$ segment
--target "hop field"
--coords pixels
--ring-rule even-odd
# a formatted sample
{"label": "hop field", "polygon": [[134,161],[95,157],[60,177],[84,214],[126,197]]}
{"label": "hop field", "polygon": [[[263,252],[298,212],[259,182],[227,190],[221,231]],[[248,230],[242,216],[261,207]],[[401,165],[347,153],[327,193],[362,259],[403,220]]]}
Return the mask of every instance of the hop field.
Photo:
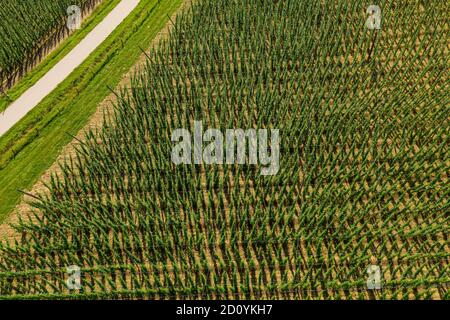
{"label": "hop field", "polygon": [[67,19],[67,10],[70,5],[76,5],[85,10],[92,7],[101,0],[36,0],[32,1],[12,0],[3,0],[0,10],[0,89],[9,88],[13,84],[15,79],[19,77],[37,62],[63,38],[70,31],[65,27]]}
{"label": "hop field", "polygon": [[[393,0],[381,1],[382,19],[381,30],[366,28],[368,1],[356,0],[302,1],[218,0],[198,0],[176,19],[173,30],[148,57],[145,68],[133,77],[131,87],[120,91],[113,113],[106,115],[102,129],[87,132],[75,156],[62,165],[62,173],[53,175],[46,194],[35,195],[32,211],[14,227],[21,239],[0,245],[0,297],[5,298],[137,298],[156,299],[199,298],[296,299],[449,299],[449,290],[449,122],[448,19],[445,1]],[[171,160],[173,130],[193,127],[194,121],[202,121],[204,128],[278,128],[281,136],[280,169],[277,175],[261,176],[259,166],[231,165],[174,165]],[[381,267],[382,290],[367,290],[367,270],[372,264]],[[81,267],[81,289],[69,290],[67,266]]]}

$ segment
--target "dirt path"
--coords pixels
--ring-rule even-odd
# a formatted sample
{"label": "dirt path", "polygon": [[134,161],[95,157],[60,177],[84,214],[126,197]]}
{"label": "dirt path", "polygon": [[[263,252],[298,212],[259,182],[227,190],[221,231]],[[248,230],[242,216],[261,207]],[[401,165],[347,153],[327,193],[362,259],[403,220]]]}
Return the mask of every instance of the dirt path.
{"label": "dirt path", "polygon": [[[43,183],[50,181],[51,174],[61,172],[60,168],[58,164],[69,158],[75,154],[75,146],[80,143],[76,139],[84,140],[84,132],[90,129],[100,128],[103,123],[103,113],[112,110],[112,103],[117,99],[116,95],[112,93],[99,104],[96,111],[84,128],[78,134],[76,138],[65,147],[53,165],[43,174],[41,178],[29,191],[32,194],[38,194],[48,192]],[[24,196],[21,202],[12,212],[3,224],[0,224],[0,240],[11,239],[20,239],[20,237],[10,225],[18,221],[19,216],[26,218],[32,209],[28,202],[34,200],[28,196]],[[138,69],[145,65],[146,59],[146,55],[142,54],[140,58],[134,66],[124,76],[117,88],[121,88],[130,84],[131,75]],[[153,47],[157,46],[161,39],[167,36],[173,25],[171,21],[168,21],[164,28],[159,32],[150,45],[148,52]],[[175,21],[176,17],[179,12],[188,8],[194,0],[184,0],[179,9],[171,16],[171,20]]]}
{"label": "dirt path", "polygon": [[0,116],[0,137],[4,134],[34,108],[63,81],[105,40],[139,4],[140,0],[122,0],[106,17],[102,22],[98,25],[74,48],[60,61],[50,70],[34,85],[25,92],[4,111]]}

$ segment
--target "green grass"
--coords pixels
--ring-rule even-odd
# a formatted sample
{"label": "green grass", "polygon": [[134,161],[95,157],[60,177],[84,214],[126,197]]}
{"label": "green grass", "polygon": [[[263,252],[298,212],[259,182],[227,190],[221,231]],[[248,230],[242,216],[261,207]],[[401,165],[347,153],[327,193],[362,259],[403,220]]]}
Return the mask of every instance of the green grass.
{"label": "green grass", "polygon": [[140,48],[149,46],[152,40],[168,20],[168,16],[180,6],[182,0],[168,0],[162,1],[158,4],[158,0],[142,0],[138,6],[130,15],[96,51],[61,84],[34,109],[12,129],[0,139],[1,156],[0,163],[0,222],[4,220],[21,198],[21,193],[17,190],[24,190],[30,188],[39,178],[46,169],[53,163],[64,146],[72,140],[72,136],[81,130],[98,105],[110,92],[109,88],[116,87],[125,73],[133,66],[142,53]]}
{"label": "green grass", "polygon": [[88,34],[104,19],[121,0],[111,0],[109,1],[104,1],[96,7],[92,13],[83,21],[82,28],[76,31],[63,41],[40,63],[17,83],[12,88],[7,91],[7,95],[0,95],[0,112],[4,111],[11,103],[17,99],[28,89],[32,86],[56,64],[69,52]]}

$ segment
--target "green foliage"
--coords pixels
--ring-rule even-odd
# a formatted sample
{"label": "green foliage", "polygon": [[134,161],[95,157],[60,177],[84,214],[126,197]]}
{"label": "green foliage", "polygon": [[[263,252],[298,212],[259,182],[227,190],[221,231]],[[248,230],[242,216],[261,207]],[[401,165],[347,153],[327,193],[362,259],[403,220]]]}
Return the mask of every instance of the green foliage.
{"label": "green foliage", "polygon": [[[168,15],[175,11],[182,0],[169,0],[161,1],[159,5],[157,0],[142,0],[136,9],[95,51],[72,74],[11,130],[0,138],[0,153],[1,157],[0,172],[0,222],[4,220],[20,200],[22,195],[17,190],[26,190],[32,187],[42,174],[55,160],[60,153],[62,148],[72,140],[71,135],[76,135],[84,126],[97,107],[111,92],[110,88],[115,88],[124,76],[142,55],[142,45],[150,46],[155,37],[161,29],[168,21]],[[93,28],[89,22],[77,35],[90,33],[85,31]],[[100,12],[95,14],[97,21],[101,21],[105,15]],[[108,2],[112,5],[111,9],[119,2]],[[10,151],[16,154],[10,159]],[[77,40],[73,36],[69,40]]]}
{"label": "green foliage", "polygon": [[[449,109],[448,44],[442,35],[448,33],[445,4],[435,1],[424,7],[420,1],[383,1],[383,27],[378,31],[364,29],[367,1],[357,0],[311,1],[199,0],[184,14],[178,17],[173,31],[149,57],[145,69],[134,76],[130,88],[121,91],[113,114],[108,115],[100,132],[88,132],[75,157],[62,164],[62,174],[52,176],[48,193],[34,203],[35,217],[16,226],[22,241],[0,247],[0,294],[5,298],[239,298],[305,298],[356,299],[371,297],[366,289],[367,267],[374,262],[382,268],[384,289],[375,295],[380,298],[448,298],[449,162]],[[194,120],[202,120],[206,128],[279,128],[282,136],[280,172],[273,176],[261,176],[258,168],[250,166],[175,166],[171,161],[171,133],[177,128],[192,128]],[[66,266],[79,265],[82,269],[82,291],[69,291],[64,283]]]}
{"label": "green foliage", "polygon": [[3,0],[0,10],[0,85],[11,74],[24,65],[36,59],[36,54],[41,49],[53,45],[47,41],[53,39],[59,33],[65,30],[65,26],[67,18],[67,8],[71,5],[79,5],[82,9],[86,5],[91,5],[93,1],[89,0],[34,0],[30,1],[14,0]]}

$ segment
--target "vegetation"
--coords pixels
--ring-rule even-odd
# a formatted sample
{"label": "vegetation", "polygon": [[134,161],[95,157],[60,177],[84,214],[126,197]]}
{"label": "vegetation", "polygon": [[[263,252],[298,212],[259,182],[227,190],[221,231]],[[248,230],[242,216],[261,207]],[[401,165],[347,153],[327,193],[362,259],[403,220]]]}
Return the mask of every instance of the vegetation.
{"label": "vegetation", "polygon": [[[89,132],[74,158],[62,165],[62,174],[52,176],[48,193],[37,195],[30,221],[24,220],[15,226],[22,239],[0,247],[0,294],[4,298],[320,298],[338,299],[363,298],[449,298],[449,158],[449,45],[443,35],[449,32],[445,2],[438,1],[398,0],[382,1],[383,21],[381,30],[366,30],[366,0],[309,1],[199,0],[184,14],[178,17],[172,35],[150,54],[145,70],[135,75],[130,89],[120,91],[114,113],[106,117],[101,132]],[[279,128],[281,135],[281,165],[278,175],[260,176],[258,167],[233,165],[174,165],[171,161],[171,133],[178,128],[192,128],[194,120],[201,120],[206,128]],[[372,263],[381,266],[384,290],[372,292],[366,288],[367,269]],[[68,290],[66,266],[81,266],[82,290]]]}
{"label": "vegetation", "polygon": [[66,27],[67,15],[67,8],[71,5],[77,5],[84,10],[91,8],[100,0],[41,0],[29,2],[17,0],[3,0],[0,9],[0,55],[0,89],[6,89],[12,86],[16,78],[26,71],[49,50],[53,48],[56,42],[66,35],[69,31]]}
{"label": "vegetation", "polygon": [[150,45],[154,38],[168,20],[168,15],[175,11],[180,4],[182,0],[167,0],[163,1],[151,0],[142,0],[138,6],[122,24],[96,49],[94,53],[48,96],[23,119],[4,135],[0,139],[0,222],[4,220],[17,204],[22,196],[18,190],[26,190],[31,187],[43,173],[53,163],[64,146],[72,140],[72,136],[77,134],[84,126],[97,107],[111,92],[110,88],[115,88],[123,77],[142,55],[142,49]]}
{"label": "vegetation", "polygon": [[78,30],[73,31],[70,36],[63,40],[54,48],[38,63],[19,79],[17,79],[13,86],[5,91],[0,96],[0,113],[4,110],[14,101],[18,98],[28,89],[32,86],[82,40],[87,34],[93,30],[120,1],[121,0],[112,0],[108,1],[104,1],[96,6],[89,16],[83,18],[82,27]]}

